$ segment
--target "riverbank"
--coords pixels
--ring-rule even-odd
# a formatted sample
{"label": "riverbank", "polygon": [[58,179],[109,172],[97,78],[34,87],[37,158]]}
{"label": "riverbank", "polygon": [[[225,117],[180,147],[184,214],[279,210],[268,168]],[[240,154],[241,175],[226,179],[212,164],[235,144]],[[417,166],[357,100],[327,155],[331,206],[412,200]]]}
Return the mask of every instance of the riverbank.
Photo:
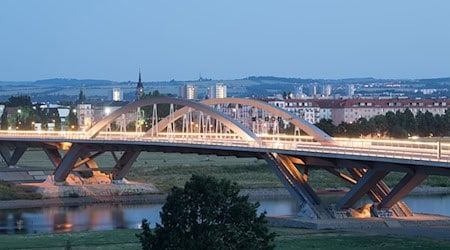
{"label": "riverbank", "polygon": [[[80,197],[74,197],[54,198],[30,200],[6,200],[0,201],[0,209],[38,208],[41,207],[66,206],[75,206],[93,204],[109,203],[114,204],[147,204],[158,203],[160,204],[165,202],[167,194],[157,194],[122,195],[112,195],[104,196],[104,195]],[[242,189],[240,193],[243,195],[248,195],[250,199],[254,201],[264,199],[272,199],[274,198],[283,199],[291,197],[289,193],[285,188],[260,188],[258,189]],[[414,189],[410,194],[413,195],[443,195],[450,194],[450,187],[433,187],[421,186]],[[317,192],[320,194],[329,194],[333,195],[344,194],[348,190],[323,190]]]}

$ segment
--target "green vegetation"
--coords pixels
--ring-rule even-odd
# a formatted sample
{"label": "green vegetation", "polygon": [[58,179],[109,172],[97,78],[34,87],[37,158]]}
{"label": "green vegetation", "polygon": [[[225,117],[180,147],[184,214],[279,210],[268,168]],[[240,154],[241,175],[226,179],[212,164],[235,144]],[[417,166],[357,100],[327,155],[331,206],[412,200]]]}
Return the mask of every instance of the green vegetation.
{"label": "green vegetation", "polygon": [[[169,153],[147,152],[142,152],[138,159],[134,164],[126,178],[133,181],[148,182],[155,184],[162,192],[168,192],[173,186],[182,187],[189,179],[194,174],[200,175],[205,174],[218,178],[224,178],[237,183],[240,188],[248,189],[267,188],[280,188],[284,187],[273,171],[264,160],[259,160],[255,158],[242,158],[207,155]],[[351,187],[348,183],[331,174],[324,170],[314,169],[310,169],[308,181],[314,189],[321,189]],[[54,168],[43,151],[39,150],[27,150],[17,165],[31,169],[43,169],[52,170]],[[430,176],[421,184],[428,186],[443,187],[450,186],[450,179],[445,176]],[[106,153],[95,159],[99,166],[107,171],[113,168],[114,164],[114,160],[111,154]],[[387,184],[391,186],[399,182],[405,173],[392,172],[384,178]]]}
{"label": "green vegetation", "polygon": [[21,95],[19,96],[11,96],[5,104],[7,107],[12,108],[9,112],[5,109],[0,119],[0,129],[5,130],[11,129],[18,130],[33,130],[36,123],[40,123],[42,130],[48,130],[48,123],[54,123],[54,130],[61,130],[63,127],[69,130],[77,130],[78,124],[74,109],[73,103],[67,103],[70,108],[68,118],[65,124],[62,124],[58,110],[54,108],[50,108],[42,109],[40,103],[33,105],[30,96]]}
{"label": "green vegetation", "polygon": [[[285,228],[271,228],[278,236],[275,238],[276,250],[291,249],[346,249],[350,250],[363,249],[448,249],[449,241],[439,240],[434,240],[423,238],[412,238],[388,236],[365,235],[362,233],[356,233],[344,232],[333,230],[318,230]],[[102,249],[115,250],[140,249],[141,245],[134,235],[142,230],[119,229],[121,230],[84,232],[49,234],[19,235],[10,235],[0,237],[0,248],[15,249],[46,249],[50,250],[63,249],[69,245],[74,249]]]}
{"label": "green vegetation", "polygon": [[6,200],[27,199],[37,199],[41,198],[41,195],[37,193],[31,192],[23,189],[13,184],[7,182],[1,181],[0,182],[0,200]]}
{"label": "green vegetation", "polygon": [[411,110],[407,109],[403,112],[398,111],[395,113],[390,111],[383,115],[378,115],[367,120],[366,118],[361,118],[353,123],[347,123],[343,122],[337,126],[333,125],[331,120],[327,120],[323,119],[315,125],[323,130],[332,136],[358,137],[363,136],[381,137],[406,138],[410,136],[418,136],[422,137],[435,136],[441,137],[446,136],[450,136],[450,109],[447,109],[445,114],[441,115],[434,115],[428,111],[424,113],[420,111],[414,116]]}
{"label": "green vegetation", "polygon": [[238,195],[240,191],[236,184],[224,179],[217,179],[209,176],[199,175],[193,175],[183,188],[174,187],[169,194],[160,214],[161,218],[161,224],[157,224],[154,230],[150,229],[149,224],[145,219],[142,223],[143,232],[137,235],[142,245],[142,249],[148,250],[153,249],[220,249],[273,249],[274,233],[269,233],[266,223],[265,213],[257,215],[258,203],[250,203],[247,196]]}

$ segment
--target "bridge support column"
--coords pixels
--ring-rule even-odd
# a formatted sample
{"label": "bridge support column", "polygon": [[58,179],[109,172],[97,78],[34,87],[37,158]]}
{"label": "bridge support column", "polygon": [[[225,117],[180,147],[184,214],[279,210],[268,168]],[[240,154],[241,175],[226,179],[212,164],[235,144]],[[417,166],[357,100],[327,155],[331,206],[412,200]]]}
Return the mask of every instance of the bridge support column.
{"label": "bridge support column", "polygon": [[73,144],[72,146],[63,157],[61,162],[54,172],[54,179],[56,183],[66,182],[65,181],[66,179],[74,167],[76,162],[83,152],[82,152],[84,148],[82,145],[78,144]]}
{"label": "bridge support column", "polygon": [[57,168],[60,164],[62,160],[61,154],[59,152],[57,148],[45,148],[43,149],[46,154],[52,163],[55,168]]}
{"label": "bridge support column", "polygon": [[347,208],[351,207],[358,201],[367,193],[377,185],[389,172],[383,171],[378,171],[370,169],[357,181],[357,182],[347,194],[336,204],[336,208],[340,209]]}
{"label": "bridge support column", "polygon": [[378,206],[380,209],[385,208],[389,208],[393,206],[404,197],[414,188],[419,185],[422,181],[426,179],[428,175],[420,174],[412,174],[408,173],[393,189],[381,202]]}
{"label": "bridge support column", "polygon": [[138,151],[131,149],[127,149],[116,163],[116,164],[111,174],[112,174],[112,180],[114,181],[118,181],[124,178],[127,173],[128,173],[132,165],[140,154],[140,151]]}
{"label": "bridge support column", "polygon": [[305,215],[315,218],[332,218],[331,214],[323,205],[320,199],[314,191],[305,180],[307,179],[297,168],[290,157],[276,153],[270,153],[262,156],[269,164],[273,169],[279,178],[299,205],[306,209]]}
{"label": "bridge support column", "polygon": [[23,155],[27,148],[26,146],[16,146],[11,155],[11,152],[8,146],[2,145],[0,147],[0,153],[2,157],[8,166],[13,166],[17,164],[17,163]]}
{"label": "bridge support column", "polygon": [[[381,180],[377,183],[371,188],[367,194],[372,201],[376,203],[381,203],[391,192],[391,190],[384,181]],[[379,207],[377,208],[384,209],[391,209],[395,216],[403,217],[407,216],[411,216],[413,215],[411,211],[405,203],[396,201],[398,202],[393,203],[390,207],[385,206],[384,208]],[[364,170],[355,168],[347,170],[353,175],[352,176],[357,179],[361,179],[365,174]],[[372,171],[377,171],[376,169]],[[379,171],[384,171],[383,169]],[[375,166],[378,167],[380,166]],[[380,168],[375,168],[378,169]]]}

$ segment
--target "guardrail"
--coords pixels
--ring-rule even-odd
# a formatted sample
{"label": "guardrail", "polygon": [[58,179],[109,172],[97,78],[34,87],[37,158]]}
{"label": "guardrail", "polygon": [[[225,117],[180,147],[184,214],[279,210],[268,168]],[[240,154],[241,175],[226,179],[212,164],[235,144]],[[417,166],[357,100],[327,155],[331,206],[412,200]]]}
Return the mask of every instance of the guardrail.
{"label": "guardrail", "polygon": [[231,133],[160,133],[157,137],[148,137],[142,132],[101,132],[94,138],[90,138],[90,136],[84,132],[58,131],[0,131],[0,139],[15,139],[19,138],[23,139],[58,140],[62,142],[69,142],[72,140],[86,140],[110,142],[111,141],[130,141],[153,142],[182,143],[201,145],[211,145],[235,147],[244,147],[285,150],[304,151],[333,154],[367,156],[414,160],[440,162],[450,162],[450,143],[437,141],[435,142],[423,142],[412,140],[389,140],[367,139],[339,138],[334,138],[332,142],[321,143],[314,141],[312,137],[306,136],[280,135],[275,136],[264,134],[258,135],[259,141],[250,141],[241,139],[238,135]]}

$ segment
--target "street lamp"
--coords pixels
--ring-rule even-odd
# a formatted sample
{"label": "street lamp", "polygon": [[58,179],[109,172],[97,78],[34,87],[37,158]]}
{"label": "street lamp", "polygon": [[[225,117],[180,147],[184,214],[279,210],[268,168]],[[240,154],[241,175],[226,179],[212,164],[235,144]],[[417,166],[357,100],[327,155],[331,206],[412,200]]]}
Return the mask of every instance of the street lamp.
{"label": "street lamp", "polygon": [[17,111],[17,117],[16,126],[16,130],[20,129],[21,127],[21,115],[22,111],[23,110],[19,109]]}

